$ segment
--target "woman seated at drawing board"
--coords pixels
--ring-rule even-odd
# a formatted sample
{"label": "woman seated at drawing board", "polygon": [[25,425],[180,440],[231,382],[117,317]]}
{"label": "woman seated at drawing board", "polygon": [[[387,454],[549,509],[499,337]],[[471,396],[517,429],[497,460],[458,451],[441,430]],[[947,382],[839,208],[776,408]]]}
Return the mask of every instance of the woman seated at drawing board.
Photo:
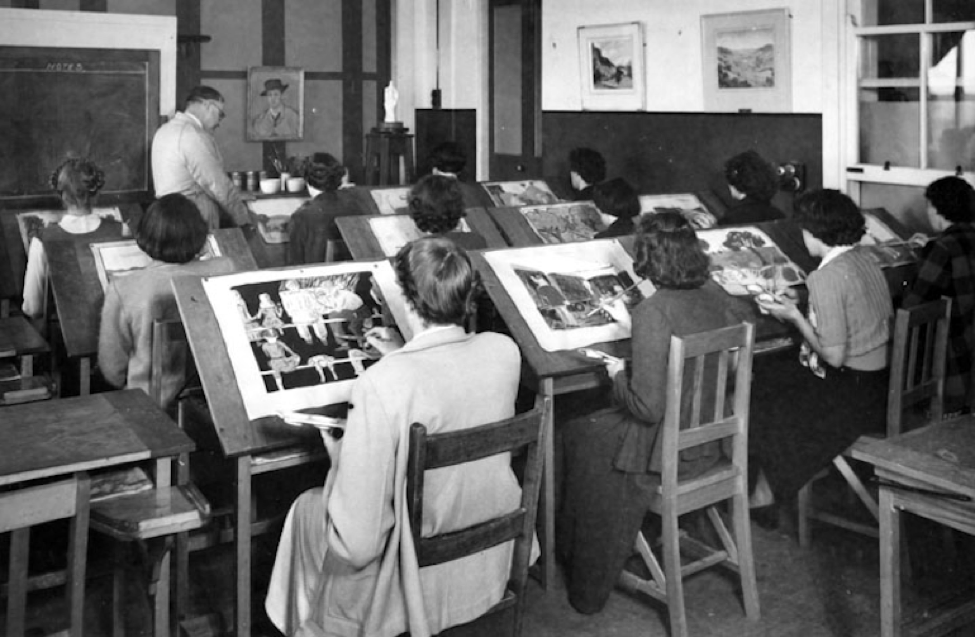
{"label": "woman seated at drawing board", "polygon": [[355,203],[342,198],[339,191],[349,186],[347,169],[334,157],[327,153],[314,153],[310,167],[306,174],[309,191],[313,196],[311,200],[304,202],[291,217],[289,227],[288,264],[295,265],[326,262],[328,243],[332,243],[338,254],[331,255],[332,260],[344,260],[350,258],[334,219],[355,212]]}
{"label": "woman seated at drawing board", "polygon": [[103,171],[93,162],[84,158],[72,158],[66,160],[55,169],[50,178],[51,187],[58,193],[66,213],[58,223],[42,229],[39,235],[31,238],[28,250],[28,257],[24,283],[22,312],[29,317],[38,319],[44,312],[47,285],[48,265],[44,246],[46,242],[65,240],[91,241],[117,239],[122,237],[122,224],[112,219],[104,219],[91,213],[97,195],[105,183]]}
{"label": "woman seated at drawing board", "polygon": [[417,227],[422,233],[447,237],[466,250],[487,248],[487,244],[483,237],[476,233],[459,231],[461,221],[465,215],[463,195],[458,179],[440,175],[428,175],[419,180],[412,188],[409,195],[408,206],[409,212]]}
{"label": "woman seated at drawing board", "polygon": [[862,434],[885,430],[888,380],[888,348],[893,310],[888,285],[880,268],[872,258],[857,247],[865,231],[865,219],[851,198],[835,190],[809,192],[797,201],[794,216],[810,254],[821,259],[819,267],[807,276],[808,311],[804,314],[796,304],[794,289],[776,296],[757,296],[760,307],[776,318],[794,324],[804,339],[798,361],[790,350],[788,356],[769,355],[755,368],[750,415],[749,447],[756,467],[763,471],[753,496],[753,506],[770,503],[772,494],[778,501],[792,501],[800,488]]}
{"label": "woman seated at drawing board", "polygon": [[596,234],[594,238],[606,238],[622,236],[633,234],[635,230],[635,220],[640,214],[640,205],[639,198],[636,192],[628,182],[621,178],[616,178],[596,184],[592,189],[592,196],[593,202],[602,213],[616,219],[604,230]]}
{"label": "woman seated at drawing board", "polygon": [[784,214],[770,202],[778,190],[778,180],[774,167],[753,150],[748,150],[733,157],[725,163],[725,175],[731,195],[735,202],[728,210],[721,220],[721,225],[747,224],[784,219]]}
{"label": "woman seated at drawing board", "polygon": [[[182,275],[215,275],[233,272],[233,262],[221,257],[200,262],[197,258],[207,240],[208,228],[196,205],[182,194],[173,193],[156,200],[138,220],[134,233],[138,247],[152,258],[152,263],[144,269],[111,279],[106,290],[100,325],[98,361],[102,375],[111,384],[118,387],[142,389],[149,394],[152,377],[153,322],[157,320],[178,320],[179,316],[171,285],[171,278]],[[168,409],[185,380],[185,350],[165,351],[162,383],[161,406]]]}
{"label": "woman seated at drawing board", "polygon": [[[651,281],[657,290],[628,313],[620,300],[604,308],[612,317],[632,327],[632,363],[607,362],[614,406],[568,422],[563,433],[564,472],[562,501],[557,526],[557,551],[566,568],[569,601],[579,613],[596,613],[603,608],[633,547],[647,508],[650,486],[645,476],[662,470],[658,433],[666,408],[666,384],[671,335],[683,336],[739,324],[744,318],[732,298],[708,278],[709,260],[689,222],[677,212],[663,212],[640,217],[635,243],[634,273]],[[683,477],[695,475],[708,469],[721,458],[722,450],[717,445],[683,452],[678,473]],[[714,406],[701,405],[702,414]]]}
{"label": "woman seated at drawing board", "polygon": [[[344,436],[336,440],[324,429],[322,435],[332,463],[323,487],[303,493],[293,505],[284,525],[266,600],[267,615],[285,635],[361,635],[392,637],[408,631],[414,637],[424,637],[476,618],[500,600],[510,568],[511,544],[500,545],[468,558],[418,570],[404,500],[409,426],[420,421],[433,433],[469,428],[513,416],[520,373],[520,355],[517,345],[507,336],[489,332],[470,334],[464,328],[472,308],[477,278],[467,254],[447,238],[422,238],[404,246],[393,260],[396,278],[406,300],[406,319],[413,336],[405,345],[392,328],[373,328],[366,333],[369,344],[384,355],[353,384]],[[463,528],[517,508],[521,492],[507,458],[499,456],[426,475],[423,519],[431,521],[430,533]]]}

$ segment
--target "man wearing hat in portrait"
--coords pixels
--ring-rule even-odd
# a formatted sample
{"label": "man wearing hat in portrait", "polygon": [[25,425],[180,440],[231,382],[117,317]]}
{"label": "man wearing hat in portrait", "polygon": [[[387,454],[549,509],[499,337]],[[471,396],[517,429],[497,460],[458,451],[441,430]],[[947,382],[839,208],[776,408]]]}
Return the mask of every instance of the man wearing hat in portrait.
{"label": "man wearing hat in portrait", "polygon": [[289,86],[276,77],[265,81],[263,90],[260,95],[267,98],[268,107],[250,121],[257,137],[268,138],[296,138],[299,133],[299,115],[297,111],[283,102],[282,96]]}

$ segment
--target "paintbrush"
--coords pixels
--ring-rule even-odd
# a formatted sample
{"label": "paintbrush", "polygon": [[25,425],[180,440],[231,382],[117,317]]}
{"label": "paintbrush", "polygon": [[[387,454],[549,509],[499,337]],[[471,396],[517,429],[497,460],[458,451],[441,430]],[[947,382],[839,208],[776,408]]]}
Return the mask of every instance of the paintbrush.
{"label": "paintbrush", "polygon": [[631,285],[609,298],[602,301],[592,310],[586,314],[586,318],[587,318],[603,310],[608,305],[625,297],[629,292],[638,287],[642,280]]}

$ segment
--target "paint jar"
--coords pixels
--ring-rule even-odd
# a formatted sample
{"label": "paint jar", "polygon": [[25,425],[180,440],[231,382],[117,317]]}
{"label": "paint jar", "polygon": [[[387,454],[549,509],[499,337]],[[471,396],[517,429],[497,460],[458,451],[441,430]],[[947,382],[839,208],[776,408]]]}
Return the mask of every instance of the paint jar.
{"label": "paint jar", "polygon": [[239,189],[243,189],[244,186],[242,173],[238,171],[231,172],[231,179],[234,185]]}
{"label": "paint jar", "polygon": [[251,171],[246,175],[248,175],[247,182],[247,189],[251,191],[257,191],[259,188],[259,175],[258,171]]}

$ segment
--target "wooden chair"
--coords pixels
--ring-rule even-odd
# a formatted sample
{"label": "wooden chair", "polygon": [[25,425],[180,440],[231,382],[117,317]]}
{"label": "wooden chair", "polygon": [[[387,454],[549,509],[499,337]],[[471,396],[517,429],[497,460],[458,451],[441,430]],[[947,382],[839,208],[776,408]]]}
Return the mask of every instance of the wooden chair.
{"label": "wooden chair", "polygon": [[[671,340],[666,396],[667,405],[661,432],[663,469],[655,485],[648,507],[662,518],[663,569],[642,532],[638,533],[635,549],[651,575],[647,579],[625,570],[619,583],[625,589],[646,594],[668,605],[672,637],[685,637],[688,633],[681,579],[711,566],[722,565],[740,574],[746,616],[757,621],[760,612],[751,541],[747,477],[747,443],[754,326],[745,324]],[[684,479],[678,475],[679,453],[709,443],[730,443],[731,456],[701,475]],[[721,547],[711,546],[680,531],[677,521],[681,515],[702,509],[706,511],[720,541]],[[691,377],[690,421],[686,428],[681,429],[684,386],[687,377]],[[730,500],[734,535],[730,533],[716,505]],[[714,413],[702,413],[702,405],[708,404],[713,399]],[[693,561],[681,565],[681,548]]]}
{"label": "wooden chair", "polygon": [[[507,588],[502,599],[483,616],[471,623],[445,630],[440,636],[461,634],[484,621],[498,621],[497,627],[490,634],[520,635],[531,551],[541,482],[544,440],[543,416],[551,406],[548,398],[541,407],[506,420],[466,430],[430,435],[422,424],[416,423],[411,426],[407,479],[407,503],[418,563],[421,568],[455,560],[512,540],[515,544]],[[425,471],[466,463],[507,452],[515,453],[523,450],[526,456],[520,506],[512,512],[465,529],[430,537],[422,537],[423,519],[423,491]]]}
{"label": "wooden chair", "polygon": [[[154,633],[158,637],[169,637],[169,629],[171,556],[175,547],[176,564],[175,587],[177,592],[174,614],[178,622],[185,610],[188,584],[188,533],[203,526],[211,515],[209,502],[189,480],[188,455],[177,456],[175,484],[171,484],[172,463],[164,460],[156,465],[156,487],[120,495],[111,494],[92,503],[91,528],[117,540],[113,581],[113,636],[119,637],[123,634],[122,599],[125,577],[125,547],[133,543],[143,547],[149,574],[149,595],[152,600]],[[161,381],[167,352],[184,352],[186,369],[192,368],[182,324],[177,321],[156,321],[153,327],[152,375],[150,395],[164,409],[172,406],[161,404],[163,388]]]}
{"label": "wooden chair", "polygon": [[30,527],[49,521],[71,518],[69,551],[66,583],[70,622],[69,635],[79,637],[83,634],[83,615],[88,527],[89,477],[82,472],[69,479],[0,493],[0,534],[11,532],[9,555],[9,569],[6,632],[7,637],[23,637],[25,631],[26,599],[28,587],[28,562]]}
{"label": "wooden chair", "polygon": [[[895,317],[888,396],[886,437],[897,435],[905,430],[905,416],[911,419],[911,426],[942,420],[946,352],[952,300],[944,298],[909,309],[899,309]],[[833,464],[874,519],[871,523],[865,523],[827,511],[815,508],[812,501],[812,490],[815,482],[829,474],[824,470],[801,489],[798,496],[798,526],[800,546],[809,547],[811,538],[810,520],[817,520],[878,539],[879,510],[876,497],[868,490],[850,464],[849,459],[864,461],[862,447],[872,435],[861,438],[833,460]],[[927,403],[926,415],[918,418],[917,409]]]}

